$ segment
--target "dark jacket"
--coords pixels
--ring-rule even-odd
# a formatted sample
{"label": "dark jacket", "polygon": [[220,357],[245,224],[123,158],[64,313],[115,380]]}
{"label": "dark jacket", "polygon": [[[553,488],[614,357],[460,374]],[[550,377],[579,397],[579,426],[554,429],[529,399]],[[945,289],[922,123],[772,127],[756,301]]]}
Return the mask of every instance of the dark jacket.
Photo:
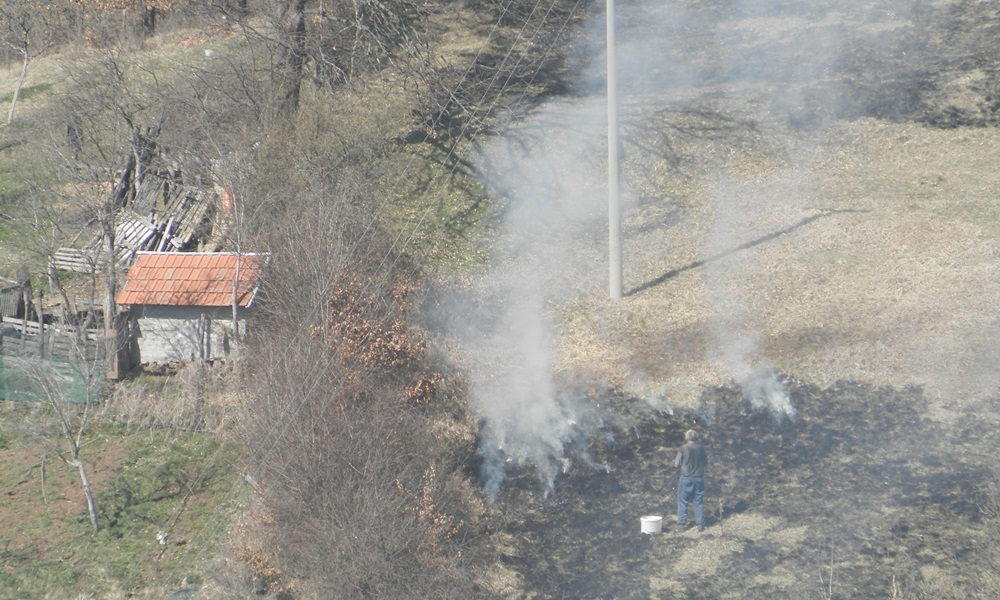
{"label": "dark jacket", "polygon": [[675,461],[674,466],[681,469],[680,475],[690,477],[703,477],[705,468],[708,462],[707,454],[703,447],[697,442],[689,442],[680,448]]}

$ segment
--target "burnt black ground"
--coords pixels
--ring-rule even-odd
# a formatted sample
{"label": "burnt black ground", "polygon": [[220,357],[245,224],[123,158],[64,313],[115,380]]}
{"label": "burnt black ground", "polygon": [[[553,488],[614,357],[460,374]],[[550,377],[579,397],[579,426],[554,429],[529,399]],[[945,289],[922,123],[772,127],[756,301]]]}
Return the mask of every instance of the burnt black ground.
{"label": "burnt black ground", "polygon": [[[784,381],[798,412],[796,419],[779,424],[768,412],[753,409],[735,387],[706,388],[701,402],[715,411],[712,423],[692,414],[664,414],[638,407],[639,401],[621,397],[605,404],[607,410],[642,418],[631,429],[614,431],[615,442],[594,449],[611,467],[610,474],[579,464],[558,481],[555,492],[543,499],[529,473],[513,480],[497,503],[519,545],[517,555],[504,557],[509,566],[524,576],[529,598],[624,598],[679,597],[657,589],[656,580],[668,580],[688,598],[820,598],[832,565],[836,598],[889,598],[896,589],[927,590],[939,574],[948,581],[944,597],[972,597],[989,592],[980,575],[996,574],[983,558],[983,547],[989,543],[981,509],[992,475],[988,457],[998,448],[990,423],[969,412],[948,427],[922,416],[927,404],[921,389],[879,387],[857,382],[842,382],[822,390],[801,381]],[[671,533],[674,500],[670,462],[686,427],[701,428],[712,457],[705,501],[709,527],[705,532]],[[671,566],[687,552],[698,553],[700,547],[713,567],[704,572],[673,574]],[[665,515],[663,535],[640,534],[641,515]],[[758,516],[771,524],[753,532],[729,524],[740,518],[752,522]],[[722,540],[736,547],[712,558]],[[802,531],[790,543],[783,530]]]}
{"label": "burnt black ground", "polygon": [[[609,424],[589,452],[610,466],[610,473],[576,462],[544,499],[531,472],[513,474],[493,507],[515,544],[502,561],[523,579],[524,598],[763,598],[1000,598],[1000,561],[996,561],[995,472],[1000,441],[997,396],[931,401],[920,387],[885,381],[841,381],[823,388],[806,379],[782,378],[798,414],[794,421],[779,423],[769,413],[752,409],[736,386],[704,387],[698,411],[669,413],[650,410],[642,401],[611,391],[600,397]],[[805,101],[788,105],[786,123],[794,129],[807,130],[826,120],[872,119],[942,129],[996,127],[1000,122],[1000,70],[995,39],[1000,27],[1000,4],[959,0],[952,2],[910,2],[901,14],[897,2],[863,2],[851,13],[839,2],[798,3],[803,9],[788,18],[828,23],[837,34],[829,69],[801,79],[795,92]],[[783,44],[758,43],[739,18],[774,17],[796,2],[764,2],[761,15],[733,14],[734,1],[691,2],[692,12],[709,20],[686,22],[671,33],[689,37],[678,53],[688,52],[699,72],[713,74],[702,91],[738,105],[740,93],[752,104],[786,96],[773,93],[779,65],[796,38],[813,33],[789,31]],[[705,503],[711,516],[708,531],[641,535],[640,516],[662,514],[669,527],[675,505],[670,463],[684,431],[693,425],[703,431],[712,458]],[[705,51],[720,32],[747,36],[747,51],[732,61]],[[703,350],[684,338],[671,346],[679,355]],[[642,360],[679,363],[652,354]],[[730,24],[716,28],[705,24],[717,18]],[[780,115],[786,106],[768,106],[771,115]],[[855,30],[832,21],[844,17]]]}

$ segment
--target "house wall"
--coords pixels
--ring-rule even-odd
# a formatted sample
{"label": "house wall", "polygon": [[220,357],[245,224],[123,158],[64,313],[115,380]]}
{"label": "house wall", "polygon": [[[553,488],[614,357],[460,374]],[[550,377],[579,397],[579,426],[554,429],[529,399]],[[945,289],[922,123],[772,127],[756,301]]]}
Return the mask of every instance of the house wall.
{"label": "house wall", "polygon": [[[140,362],[163,362],[221,358],[229,354],[236,344],[232,330],[232,308],[221,307],[133,306],[131,310],[134,338],[137,344],[139,357],[135,357]],[[241,334],[244,330],[246,313],[242,309],[238,314],[238,324]]]}

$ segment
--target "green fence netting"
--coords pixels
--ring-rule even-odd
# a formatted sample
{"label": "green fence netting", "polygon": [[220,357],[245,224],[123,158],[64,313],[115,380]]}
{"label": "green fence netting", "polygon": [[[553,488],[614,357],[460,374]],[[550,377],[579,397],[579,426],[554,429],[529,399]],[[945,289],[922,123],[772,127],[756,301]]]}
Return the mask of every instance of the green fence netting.
{"label": "green fence netting", "polygon": [[98,389],[101,383],[100,378],[93,376],[88,394],[87,378],[67,361],[53,358],[42,359],[0,355],[0,399],[20,401],[38,401],[44,399],[39,378],[43,377],[55,383],[61,391],[62,400],[77,403],[82,403],[88,400],[98,402]]}

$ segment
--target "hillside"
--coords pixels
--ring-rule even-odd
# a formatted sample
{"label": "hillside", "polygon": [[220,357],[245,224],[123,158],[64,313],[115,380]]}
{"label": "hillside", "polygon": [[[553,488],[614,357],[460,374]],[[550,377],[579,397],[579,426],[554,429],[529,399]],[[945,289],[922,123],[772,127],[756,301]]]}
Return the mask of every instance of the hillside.
{"label": "hillside", "polygon": [[[275,291],[251,357],[219,401],[238,398],[233,437],[242,442],[250,484],[240,541],[257,551],[248,566],[196,580],[204,597],[282,597],[687,598],[993,598],[1000,588],[995,556],[1000,500],[997,489],[997,323],[1000,148],[995,37],[1000,8],[971,0],[901,2],[715,2],[628,3],[619,6],[626,296],[619,302],[608,299],[601,10],[561,7],[565,29],[505,25],[499,42],[471,4],[436,38],[454,73],[476,55],[479,78],[441,112],[428,111],[428,97],[373,88],[333,92],[337,106],[329,109],[325,88],[306,89],[294,127],[275,127],[243,158],[257,160],[244,189],[271,198],[293,190],[302,199],[260,206],[267,216],[255,236],[308,260],[277,263]],[[367,301],[380,290],[386,323],[404,313],[419,325],[430,351],[414,366],[350,370],[361,359],[324,335],[358,334],[325,314],[353,324],[352,302],[330,292],[327,279]],[[641,535],[640,515],[663,515],[668,526],[675,504],[670,463],[688,427],[702,431],[710,454],[706,531]],[[501,93],[489,86],[506,50],[531,48],[533,68],[504,70],[518,86]],[[435,400],[398,407],[399,387],[418,378]],[[380,268],[398,262],[404,275],[430,273],[421,285]],[[362,114],[355,139],[339,133]],[[373,329],[408,350],[412,340]],[[365,252],[378,260],[357,267],[350,260]],[[421,289],[414,309],[400,289]],[[356,224],[384,223],[376,234]],[[559,45],[553,62],[543,41]]]}
{"label": "hillside", "polygon": [[[544,280],[558,299],[551,362],[563,382],[579,382],[554,403],[578,425],[553,429],[590,440],[590,452],[549,455],[571,465],[543,501],[533,469],[521,470],[496,504],[509,520],[510,549],[503,564],[522,575],[531,597],[618,598],[986,598],[995,595],[995,492],[997,231],[998,141],[992,104],[998,82],[987,32],[996,29],[996,8],[969,2],[922,4],[829,2],[795,6],[716,2],[627,10],[625,39],[635,46],[632,87],[623,82],[624,178],[631,202],[625,213],[625,300],[609,301],[600,265],[605,264],[600,197],[570,225],[550,225],[573,250],[546,264],[547,240],[523,235],[534,259],[559,274]],[[638,535],[641,514],[674,514],[670,462],[686,427],[703,430],[714,458],[707,499],[712,522],[705,533]],[[561,129],[554,144],[523,152],[537,173],[558,172],[568,191],[584,198],[593,174],[573,166],[597,161],[601,146]],[[567,110],[589,114],[582,101]],[[524,138],[537,139],[529,123]]]}

